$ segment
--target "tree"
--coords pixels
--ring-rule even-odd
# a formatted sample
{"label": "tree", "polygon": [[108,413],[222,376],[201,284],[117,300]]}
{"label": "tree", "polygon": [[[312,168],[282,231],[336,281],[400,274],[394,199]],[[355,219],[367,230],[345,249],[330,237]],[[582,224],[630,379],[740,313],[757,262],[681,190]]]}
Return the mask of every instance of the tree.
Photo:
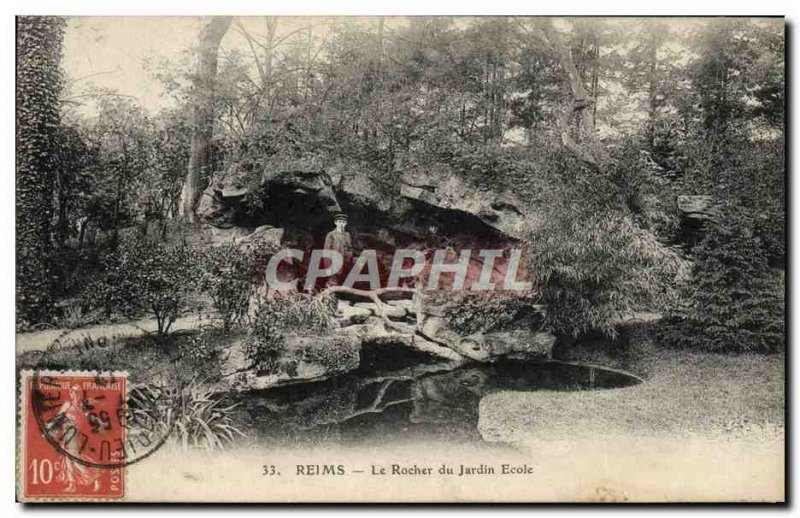
{"label": "tree", "polygon": [[753,222],[746,212],[731,204],[720,208],[719,222],[709,222],[705,237],[692,251],[694,266],[690,282],[686,284],[682,303],[673,307],[668,319],[670,325],[664,334],[667,341],[679,346],[716,351],[737,351],[776,352],[784,348],[784,304],[778,293],[783,290],[770,274],[766,256],[752,229]]}
{"label": "tree", "polygon": [[197,64],[194,91],[194,105],[190,154],[188,169],[181,196],[181,214],[187,221],[194,222],[196,218],[195,211],[199,197],[202,191],[201,182],[209,173],[209,158],[214,119],[213,98],[217,69],[219,46],[232,21],[232,17],[213,17],[202,30],[197,55]]}
{"label": "tree", "polygon": [[81,130],[83,140],[92,150],[92,159],[86,166],[80,188],[82,196],[81,215],[88,223],[112,232],[112,243],[116,245],[120,230],[138,221],[143,221],[154,190],[158,188],[161,178],[167,176],[159,174],[159,178],[152,178],[151,173],[160,172],[156,158],[162,143],[158,141],[158,130],[140,105],[128,98],[112,95],[102,95],[97,100],[97,117],[88,121],[82,121]]}
{"label": "tree", "polygon": [[22,16],[17,19],[17,32],[16,145],[16,220],[17,326],[24,326],[48,320],[52,311],[52,278],[50,260],[52,251],[51,232],[56,162],[54,144],[60,121],[59,98],[62,87],[61,61],[63,36],[65,23],[62,18],[52,17]]}
{"label": "tree", "polygon": [[82,174],[95,158],[83,141],[78,130],[73,127],[62,124],[58,128],[54,142],[56,149],[57,165],[55,179],[56,222],[55,223],[54,235],[56,246],[62,249],[71,233],[71,222],[76,214],[81,196],[81,191],[85,186],[82,181]]}
{"label": "tree", "polygon": [[690,64],[689,73],[701,110],[703,128],[709,138],[720,138],[730,131],[735,131],[746,122],[750,125],[763,118],[765,123],[782,129],[784,102],[784,54],[782,29],[750,20],[720,19],[711,21],[694,39],[693,44],[698,57]]}

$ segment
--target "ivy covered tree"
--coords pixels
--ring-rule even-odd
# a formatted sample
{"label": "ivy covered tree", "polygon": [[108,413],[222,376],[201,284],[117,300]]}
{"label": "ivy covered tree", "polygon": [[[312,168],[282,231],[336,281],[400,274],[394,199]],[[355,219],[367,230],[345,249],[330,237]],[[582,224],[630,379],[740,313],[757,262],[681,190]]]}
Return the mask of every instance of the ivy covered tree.
{"label": "ivy covered tree", "polygon": [[52,250],[51,229],[56,162],[53,148],[60,121],[59,97],[62,87],[62,76],[60,67],[65,21],[57,17],[20,16],[17,21],[16,110],[16,169],[17,325],[23,327],[47,320],[52,312],[50,259]]}

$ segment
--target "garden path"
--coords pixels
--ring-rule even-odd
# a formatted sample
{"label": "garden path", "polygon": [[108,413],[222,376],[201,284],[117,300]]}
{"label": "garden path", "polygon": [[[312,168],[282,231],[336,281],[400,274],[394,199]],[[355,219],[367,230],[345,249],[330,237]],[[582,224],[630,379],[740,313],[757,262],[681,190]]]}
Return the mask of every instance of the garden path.
{"label": "garden path", "polygon": [[[28,351],[44,351],[57,341],[62,344],[75,343],[82,340],[97,340],[101,338],[109,339],[113,338],[137,336],[156,332],[157,324],[155,319],[146,319],[110,324],[103,324],[73,329],[61,328],[22,333],[16,334],[16,350],[18,355]],[[170,331],[184,330],[198,327],[210,319],[208,315],[191,314],[179,317],[171,326]]]}

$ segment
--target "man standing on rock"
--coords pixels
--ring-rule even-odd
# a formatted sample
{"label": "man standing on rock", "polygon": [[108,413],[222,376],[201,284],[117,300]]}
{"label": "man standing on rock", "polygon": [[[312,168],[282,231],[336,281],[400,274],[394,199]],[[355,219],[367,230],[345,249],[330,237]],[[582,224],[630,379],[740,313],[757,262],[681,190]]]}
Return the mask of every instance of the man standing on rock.
{"label": "man standing on rock", "polygon": [[352,259],[353,251],[352,239],[350,233],[345,230],[348,220],[348,216],[343,213],[338,213],[334,217],[335,228],[326,235],[324,246],[325,249],[338,251],[343,259],[343,264],[340,272],[330,277],[328,282],[328,286],[332,286],[341,285],[349,270],[350,264]]}

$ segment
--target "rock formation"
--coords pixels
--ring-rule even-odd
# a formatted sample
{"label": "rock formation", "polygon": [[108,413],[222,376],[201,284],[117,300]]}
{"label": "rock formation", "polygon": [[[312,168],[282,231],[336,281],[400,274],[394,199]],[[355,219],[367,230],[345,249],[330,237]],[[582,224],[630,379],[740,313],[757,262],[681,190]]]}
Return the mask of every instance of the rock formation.
{"label": "rock formation", "polygon": [[398,176],[399,180],[391,185],[380,185],[366,175],[345,172],[314,170],[288,170],[265,174],[259,185],[247,188],[234,179],[216,180],[203,193],[197,211],[200,221],[217,228],[273,226],[286,229],[286,240],[297,241],[318,238],[330,229],[333,215],[338,212],[348,212],[353,235],[360,239],[362,248],[373,244],[398,245],[423,241],[432,244],[441,239],[458,239],[485,244],[502,244],[517,241],[536,220],[536,215],[527,213],[523,203],[515,199],[515,193],[497,193],[471,185],[458,175],[444,169],[410,170]]}
{"label": "rock formation", "polygon": [[[472,184],[454,172],[444,168],[413,169],[397,175],[397,181],[381,183],[362,172],[300,168],[266,173],[257,185],[245,185],[232,174],[217,180],[202,194],[197,213],[211,242],[247,243],[260,238],[273,245],[320,246],[322,237],[331,229],[333,214],[344,212],[349,215],[348,229],[353,235],[356,248],[387,250],[414,245],[437,246],[444,244],[466,248],[500,248],[512,246],[537,224],[537,217],[511,192],[498,192]],[[292,365],[292,369],[269,373],[260,372],[244,358],[242,344],[234,344],[224,357],[225,377],[238,390],[258,389],[292,382],[324,379],[357,367],[359,347],[379,347],[383,344],[399,345],[456,366],[470,361],[487,362],[506,357],[533,359],[548,359],[555,337],[531,328],[480,330],[465,336],[450,325],[446,315],[437,313],[437,308],[409,292],[387,301],[373,295],[357,297],[339,293],[336,337],[347,337],[354,345],[341,353],[346,356],[332,367],[308,360],[310,350],[323,350],[330,337],[291,337],[285,364]]]}

